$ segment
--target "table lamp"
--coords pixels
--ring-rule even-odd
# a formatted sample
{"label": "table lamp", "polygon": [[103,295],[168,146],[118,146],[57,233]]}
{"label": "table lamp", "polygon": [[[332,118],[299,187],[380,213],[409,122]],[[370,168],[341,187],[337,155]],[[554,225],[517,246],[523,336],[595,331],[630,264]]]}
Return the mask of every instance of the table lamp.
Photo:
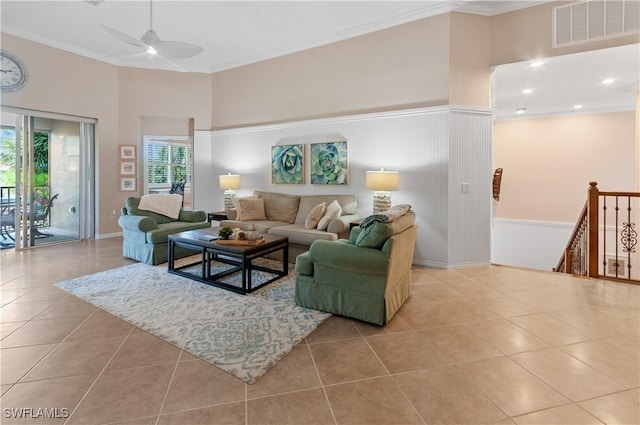
{"label": "table lamp", "polygon": [[224,190],[224,207],[225,211],[233,209],[233,200],[236,196],[236,191],[240,186],[240,175],[230,174],[219,176],[219,187]]}
{"label": "table lamp", "polygon": [[390,191],[394,191],[398,189],[399,177],[399,173],[395,171],[385,171],[382,169],[379,171],[366,171],[366,177],[365,182],[367,189],[374,190],[373,207],[373,213],[376,214],[385,211],[391,207],[391,198]]}

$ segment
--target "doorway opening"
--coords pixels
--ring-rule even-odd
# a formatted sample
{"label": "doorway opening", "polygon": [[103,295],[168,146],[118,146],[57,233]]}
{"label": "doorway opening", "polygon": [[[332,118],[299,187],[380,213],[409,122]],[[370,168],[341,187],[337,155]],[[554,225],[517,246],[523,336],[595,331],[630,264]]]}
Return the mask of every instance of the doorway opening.
{"label": "doorway opening", "polygon": [[95,125],[95,120],[2,107],[0,155],[0,243],[3,249],[22,249],[62,242],[94,238],[94,194],[93,161]]}

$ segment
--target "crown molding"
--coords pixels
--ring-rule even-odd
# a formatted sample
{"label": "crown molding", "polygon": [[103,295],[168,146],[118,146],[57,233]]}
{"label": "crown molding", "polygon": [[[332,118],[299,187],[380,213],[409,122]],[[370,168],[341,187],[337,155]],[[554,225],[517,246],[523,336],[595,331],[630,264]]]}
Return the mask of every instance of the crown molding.
{"label": "crown molding", "polygon": [[510,12],[522,9],[541,5],[547,3],[553,2],[549,0],[518,0],[514,1],[492,0],[488,1],[482,0],[475,1],[463,0],[456,0],[451,2],[452,4],[452,11],[474,14],[485,16],[492,16]]}

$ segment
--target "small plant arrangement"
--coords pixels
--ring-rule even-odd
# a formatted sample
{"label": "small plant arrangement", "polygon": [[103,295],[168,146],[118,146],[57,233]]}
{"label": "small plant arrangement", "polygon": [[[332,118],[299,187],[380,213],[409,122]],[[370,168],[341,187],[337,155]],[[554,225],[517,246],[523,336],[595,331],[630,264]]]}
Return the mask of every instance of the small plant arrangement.
{"label": "small plant arrangement", "polygon": [[229,240],[231,235],[233,234],[233,230],[229,227],[223,227],[219,229],[218,236],[223,240]]}

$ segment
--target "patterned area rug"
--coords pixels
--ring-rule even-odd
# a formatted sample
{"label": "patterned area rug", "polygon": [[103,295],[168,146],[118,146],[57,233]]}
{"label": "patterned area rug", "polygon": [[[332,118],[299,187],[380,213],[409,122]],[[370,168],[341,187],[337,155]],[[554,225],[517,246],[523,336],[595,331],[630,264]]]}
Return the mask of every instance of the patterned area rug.
{"label": "patterned area rug", "polygon": [[[294,298],[295,272],[252,293],[244,296],[168,273],[165,265],[155,267],[139,263],[62,282],[55,284],[60,288],[122,319],[187,351],[250,384],[255,382],[325,320],[331,315],[297,306]],[[266,281],[272,274],[254,271],[252,278],[254,282]],[[228,266],[218,262],[215,267],[222,269]],[[231,278],[239,279],[239,275]]]}

